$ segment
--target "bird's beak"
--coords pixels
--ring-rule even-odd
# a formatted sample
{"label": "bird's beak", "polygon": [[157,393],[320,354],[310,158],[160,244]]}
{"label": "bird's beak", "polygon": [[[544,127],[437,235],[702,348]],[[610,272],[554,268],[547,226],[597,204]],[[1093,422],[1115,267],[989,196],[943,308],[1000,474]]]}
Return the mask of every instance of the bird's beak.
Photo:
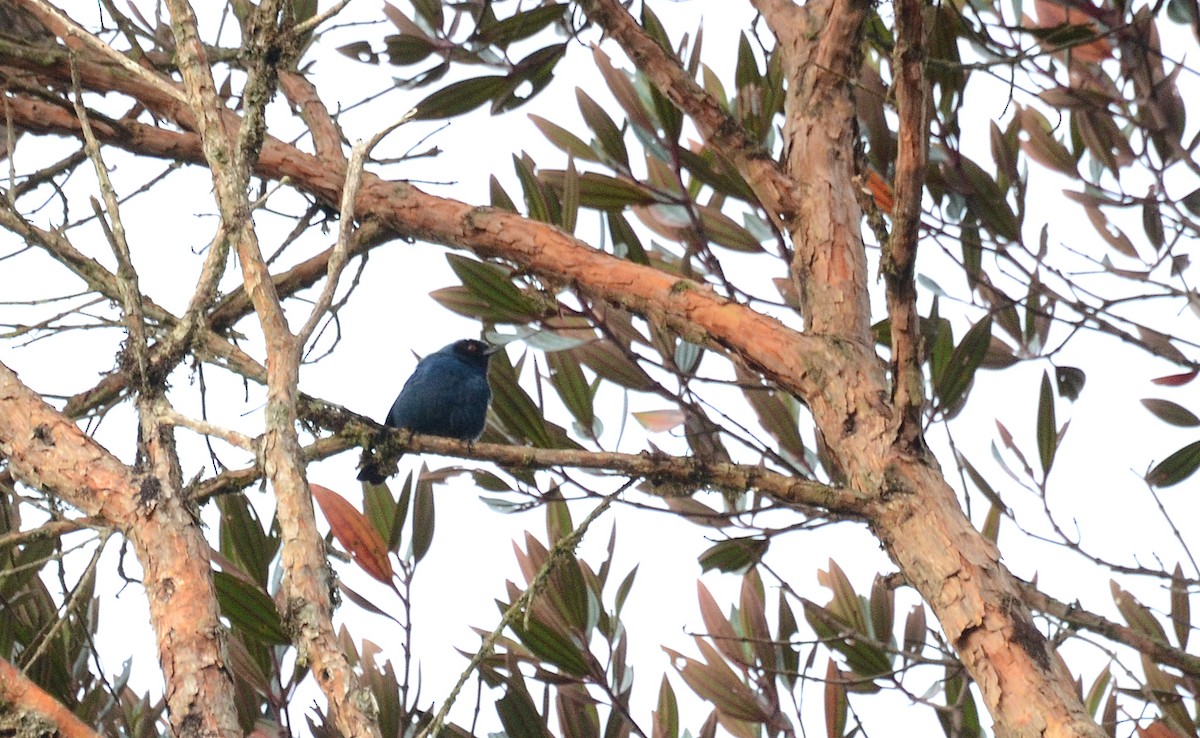
{"label": "bird's beak", "polygon": [[489,346],[484,352],[484,356],[490,356],[499,352],[503,350],[506,347],[503,345],[496,345],[494,346]]}

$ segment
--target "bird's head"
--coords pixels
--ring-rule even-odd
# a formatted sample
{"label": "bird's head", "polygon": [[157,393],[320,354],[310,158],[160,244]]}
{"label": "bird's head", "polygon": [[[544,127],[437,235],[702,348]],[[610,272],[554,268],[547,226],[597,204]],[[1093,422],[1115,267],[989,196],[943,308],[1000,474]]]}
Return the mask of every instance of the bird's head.
{"label": "bird's head", "polygon": [[446,347],[442,351],[451,353],[464,362],[477,367],[486,368],[491,355],[500,350],[502,346],[492,346],[482,341],[471,339],[462,339]]}

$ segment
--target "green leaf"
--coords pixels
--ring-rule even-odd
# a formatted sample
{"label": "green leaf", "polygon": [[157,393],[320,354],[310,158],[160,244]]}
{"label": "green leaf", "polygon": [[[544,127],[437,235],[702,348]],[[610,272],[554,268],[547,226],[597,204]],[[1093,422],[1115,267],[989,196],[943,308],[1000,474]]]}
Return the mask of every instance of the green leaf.
{"label": "green leaf", "polygon": [[517,373],[504,352],[493,355],[491,363],[493,397],[492,408],[505,428],[515,435],[540,448],[551,448],[555,445],[541,411],[518,382]]}
{"label": "green leaf", "polygon": [[464,287],[490,307],[490,314],[508,316],[495,322],[525,323],[536,317],[541,311],[537,302],[525,296],[512,282],[510,278],[511,271],[498,265],[482,262],[459,254],[447,253],[446,258],[451,268],[462,282]]}
{"label": "green leaf", "polygon": [[290,643],[273,601],[263,590],[228,572],[213,572],[214,587],[221,613],[229,619],[234,629],[242,632],[267,645],[284,645]]}
{"label": "green leaf", "polygon": [[1056,382],[1058,393],[1072,402],[1077,400],[1086,382],[1086,376],[1083,370],[1075,367],[1065,366],[1056,367]]}
{"label": "green leaf", "polygon": [[1057,448],[1058,434],[1055,413],[1055,399],[1048,372],[1044,372],[1040,391],[1037,416],[1037,441],[1039,457],[1044,474],[1048,475],[1052,465]]}
{"label": "green leaf", "polygon": [[1151,470],[1146,477],[1146,482],[1155,487],[1166,487],[1175,485],[1192,475],[1200,465],[1200,441],[1196,441],[1174,452]]}
{"label": "green leaf", "polygon": [[1147,607],[1140,603],[1128,592],[1123,589],[1113,580],[1110,585],[1114,601],[1119,611],[1131,629],[1161,645],[1168,645],[1166,633],[1161,624]]}
{"label": "green leaf", "polygon": [[[595,172],[585,172],[578,177],[578,190],[579,204],[592,209],[610,211],[621,210],[630,205],[647,205],[659,202],[659,197],[636,183]],[[541,180],[558,192],[564,192],[566,173],[561,170],[543,170],[538,174]]]}
{"label": "green leaf", "polygon": [[986,355],[990,343],[992,320],[990,314],[972,327],[955,348],[939,372],[936,368],[932,371],[934,388],[939,400],[939,405],[945,412],[953,413],[965,398],[966,391],[973,380],[975,372]]}
{"label": "green leaf", "polygon": [[577,87],[576,92],[579,107],[585,122],[596,136],[600,150],[607,156],[608,160],[616,164],[624,171],[629,171],[629,157],[621,131],[600,105],[599,105],[581,89]]}
{"label": "green leaf", "polygon": [[432,480],[427,477],[428,471],[423,464],[416,483],[413,504],[412,535],[412,557],[415,562],[421,561],[428,552],[431,546],[435,527],[435,510]]}
{"label": "green leaf", "polygon": [[221,515],[221,552],[238,563],[243,571],[261,586],[267,586],[270,563],[278,550],[280,543],[278,536],[269,536],[263,529],[256,512],[249,504],[244,495],[219,496],[217,502]]}
{"label": "green leaf", "polygon": [[679,738],[679,713],[675,694],[665,674],[660,684],[657,706],[652,715],[653,723],[653,738]]}
{"label": "green leaf", "polygon": [[436,48],[433,40],[426,36],[402,33],[389,36],[385,38],[385,45],[390,63],[399,66],[413,65],[424,61]]}
{"label": "green leaf", "polygon": [[569,674],[578,677],[585,676],[589,671],[588,662],[578,646],[568,636],[559,633],[533,616],[527,619],[517,618],[510,626],[522,644],[540,658]]}
{"label": "green leaf", "polygon": [[576,225],[581,196],[580,192],[579,177],[573,157],[568,157],[568,164],[564,177],[561,196],[562,212],[561,227],[569,233],[574,233]]}
{"label": "green leaf", "polygon": [[587,143],[570,131],[549,120],[530,113],[529,118],[550,143],[577,160],[595,162],[599,163],[601,159]]}
{"label": "green leaf", "polygon": [[566,3],[538,6],[526,11],[515,13],[511,16],[493,23],[481,23],[476,32],[476,40],[485,44],[492,44],[503,48],[514,42],[531,37],[555,22],[562,19],[568,7]]}
{"label": "green leaf", "polygon": [[593,405],[593,392],[577,362],[566,352],[553,352],[545,355],[551,370],[551,382],[557,391],[561,399],[586,435],[591,435],[596,420]]}
{"label": "green leaf", "polygon": [[1183,574],[1181,566],[1177,563],[1172,575],[1172,579],[1170,591],[1170,615],[1177,640],[1180,648],[1186,651],[1192,627],[1190,617],[1190,596],[1188,583]]}
{"label": "green leaf", "polygon": [[518,671],[506,683],[507,688],[505,696],[496,702],[495,708],[502,724],[506,738],[554,738],[546,727],[545,720],[539,713],[523,683],[523,678]]}
{"label": "green leaf", "polygon": [[1180,427],[1193,427],[1200,426],[1200,418],[1189,410],[1173,402],[1164,399],[1147,398],[1140,400],[1146,409],[1165,422]]}
{"label": "green leaf", "polygon": [[714,243],[732,250],[747,253],[756,253],[764,250],[760,242],[750,233],[716,208],[708,206],[698,206],[699,219],[705,236]]}
{"label": "green leaf", "polygon": [[533,161],[526,153],[519,157],[513,154],[514,168],[522,187],[530,218],[547,223],[558,223],[559,215],[557,202],[552,200],[549,193],[543,189],[541,182],[535,174],[535,167]]}
{"label": "green leaf", "polygon": [[650,391],[657,387],[656,382],[633,360],[614,343],[606,338],[590,342],[567,352],[573,360],[585,365],[594,371],[601,377],[622,387],[637,391]]}
{"label": "green leaf", "polygon": [[503,75],[494,75],[463,80],[449,85],[429,95],[416,106],[415,119],[428,120],[446,118],[462,114],[479,107],[490,101],[505,88],[507,77]]}
{"label": "green leaf", "polygon": [[502,309],[498,309],[485,298],[475,294],[464,286],[453,286],[435,290],[429,293],[430,297],[447,309],[460,315],[481,320],[490,323],[525,323],[530,320],[530,316],[523,314],[514,314]]}
{"label": "green leaf", "polygon": [[567,46],[564,42],[537,50],[519,61],[508,76],[504,89],[495,96],[491,110],[493,115],[509,111],[526,103],[546,88],[553,79],[556,66],[565,54]]}
{"label": "green leaf", "polygon": [[714,569],[724,572],[742,572],[759,561],[769,548],[769,540],[764,538],[744,537],[724,540],[712,546],[697,558],[704,572]]}

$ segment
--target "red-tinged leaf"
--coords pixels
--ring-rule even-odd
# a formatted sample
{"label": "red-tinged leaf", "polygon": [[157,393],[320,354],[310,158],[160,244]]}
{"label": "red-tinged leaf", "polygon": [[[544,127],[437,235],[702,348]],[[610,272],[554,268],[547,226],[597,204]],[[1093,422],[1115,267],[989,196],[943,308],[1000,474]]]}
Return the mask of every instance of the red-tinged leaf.
{"label": "red-tinged leaf", "polygon": [[337,583],[338,588],[347,599],[366,611],[393,621],[400,627],[405,627],[402,623],[383,608],[376,605],[363,595],[350,587],[344,581],[339,579]]}
{"label": "red-tinged leaf", "polygon": [[1168,487],[1177,484],[1192,475],[1200,466],[1200,441],[1196,441],[1174,452],[1151,470],[1146,477],[1147,484],[1157,487]]}
{"label": "red-tinged leaf", "polygon": [[1063,144],[1054,136],[1053,129],[1048,120],[1039,112],[1032,108],[1021,108],[1018,112],[1022,130],[1028,138],[1021,141],[1020,147],[1029,157],[1046,167],[1064,174],[1073,179],[1079,176],[1075,159]]}
{"label": "red-tinged leaf", "polygon": [[492,75],[464,80],[450,84],[443,88],[434,92],[417,104],[414,119],[427,120],[446,118],[465,113],[475,109],[490,101],[506,88],[507,77],[503,75]]}
{"label": "red-tinged leaf", "polygon": [[342,497],[328,488],[315,484],[310,484],[311,491],[329,525],[334,536],[352,556],[356,564],[371,577],[394,588],[392,581],[394,574],[387,547],[379,533],[367,518]]}
{"label": "red-tinged leaf", "polygon": [[1189,372],[1156,378],[1151,380],[1154,384],[1162,386],[1182,386],[1193,380],[1200,373],[1200,369],[1195,369]]}
{"label": "red-tinged leaf", "polygon": [[664,674],[661,681],[656,710],[652,714],[652,738],[679,738],[679,715],[677,701],[673,690],[665,674]]}
{"label": "red-tinged leaf", "polygon": [[290,643],[275,605],[270,596],[260,588],[232,574],[223,571],[213,573],[214,587],[221,614],[229,619],[234,629],[241,632],[266,645],[282,645]]}
{"label": "red-tinged leaf", "polygon": [[725,658],[748,666],[752,664],[751,660],[746,657],[743,647],[743,640],[739,636],[722,611],[720,607],[702,581],[697,580],[697,586],[700,611],[708,636]]}
{"label": "red-tinged leaf", "polygon": [[594,698],[590,696],[582,685],[574,684],[559,684],[557,688],[557,699],[556,703],[558,720],[562,731],[563,738],[598,738],[600,731],[599,715]]}
{"label": "red-tinged leaf", "polygon": [[818,570],[818,582],[832,591],[833,595],[827,607],[838,619],[842,624],[861,634],[870,636],[870,630],[861,600],[844,572],[834,560],[830,558],[827,570]]}
{"label": "red-tinged leaf", "polygon": [[386,18],[402,33],[424,36],[425,34],[424,30],[410,19],[404,12],[397,8],[389,2],[385,2],[383,6],[383,11]]}
{"label": "red-tinged leaf", "polygon": [[1114,250],[1123,255],[1132,258],[1139,258],[1136,248],[1129,237],[1118,227],[1113,224],[1097,206],[1085,205],[1084,209],[1094,229]]}
{"label": "red-tinged leaf", "polygon": [[697,695],[713,704],[717,710],[735,719],[761,723],[769,719],[754,692],[744,683],[722,658],[718,651],[701,638],[696,641],[705,663],[684,657],[671,649],[664,648],[676,664],[680,674]]}
{"label": "red-tinged leaf", "polygon": [[739,611],[741,631],[749,642],[750,647],[757,657],[759,663],[765,670],[775,667],[775,648],[772,642],[773,638],[765,613],[765,593],[762,580],[756,568],[750,568],[743,577]]}
{"label": "red-tinged leaf", "polygon": [[1154,415],[1165,422],[1180,427],[1193,427],[1200,426],[1200,418],[1189,410],[1173,402],[1163,399],[1145,398],[1140,401]]}
{"label": "red-tinged leaf", "polygon": [[918,658],[924,648],[926,640],[926,619],[924,605],[918,604],[913,607],[906,618],[904,636],[904,651]]}
{"label": "red-tinged leaf", "polygon": [[651,432],[665,432],[678,427],[683,424],[686,415],[679,409],[665,409],[663,410],[645,411],[633,413],[634,418],[645,428]]}
{"label": "red-tinged leaf", "polygon": [[629,77],[625,72],[614,68],[608,55],[598,46],[593,44],[592,48],[593,56],[596,67],[600,72],[614,97],[625,112],[631,123],[639,127],[646,133],[652,133],[656,127],[652,121]]}
{"label": "red-tinged leaf", "polygon": [[1179,646],[1183,650],[1187,649],[1190,632],[1192,628],[1190,618],[1190,595],[1187,581],[1183,575],[1182,567],[1177,563],[1172,576],[1170,595],[1171,606],[1170,615]]}
{"label": "red-tinged leaf", "polygon": [[1146,727],[1136,726],[1139,738],[1181,738],[1179,733],[1173,730],[1160,720],[1156,720]]}
{"label": "red-tinged leaf", "polygon": [[1057,449],[1058,434],[1055,409],[1055,398],[1048,373],[1044,371],[1039,397],[1037,416],[1037,427],[1036,432],[1039,457],[1044,474],[1049,475]]}
{"label": "red-tinged leaf", "polygon": [[826,731],[827,738],[844,738],[848,707],[848,703],[844,681],[840,672],[833,660],[829,658],[825,678],[824,703]]}

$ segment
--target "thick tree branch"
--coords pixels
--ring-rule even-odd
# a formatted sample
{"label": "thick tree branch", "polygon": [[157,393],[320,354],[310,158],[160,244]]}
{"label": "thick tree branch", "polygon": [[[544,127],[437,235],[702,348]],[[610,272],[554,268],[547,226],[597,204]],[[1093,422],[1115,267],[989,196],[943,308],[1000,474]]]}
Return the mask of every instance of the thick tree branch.
{"label": "thick tree branch", "polygon": [[800,216],[792,234],[795,251],[792,274],[809,332],[872,345],[866,259],[861,233],[862,217],[857,195],[859,137],[856,122],[855,81],[861,65],[863,27],[870,5],[862,0],[812,0],[794,17],[795,32],[778,39],[789,75],[784,112],[785,167],[800,184]]}
{"label": "thick tree branch", "polygon": [[64,738],[101,738],[100,734],[76,717],[70,710],[28,678],[22,671],[4,659],[0,659],[0,700],[5,716],[3,722],[6,728],[12,729],[15,723],[21,726],[13,735],[55,735]]}
{"label": "thick tree branch", "polygon": [[299,365],[304,343],[291,333],[253,227],[246,189],[253,165],[260,154],[264,133],[262,109],[275,85],[275,63],[268,60],[278,37],[282,0],[264,0],[253,9],[246,31],[246,47],[259,49],[247,86],[251,110],[243,120],[229,113],[218,97],[190,6],[183,0],[167,0],[189,103],[196,117],[224,228],[235,238],[244,283],[262,327],[267,349],[267,403],[262,450],[265,471],[277,498],[276,515],[282,535],[281,563],[284,573],[281,587],[288,606],[284,615],[301,660],[311,663],[313,675],[328,700],[331,719],[341,733],[351,738],[378,736],[379,730],[369,693],[364,692],[339,645],[333,628],[331,590],[323,540],[318,532],[296,427]]}
{"label": "thick tree branch", "polygon": [[926,31],[924,21],[925,4],[919,0],[896,0],[896,43],[893,59],[894,85],[899,121],[892,231],[884,249],[881,269],[885,278],[890,322],[893,386],[893,402],[903,419],[900,432],[904,443],[920,443],[924,400],[924,377],[921,366],[921,335],[916,306],[917,297],[914,278],[928,145],[928,82],[925,76],[925,53]]}
{"label": "thick tree branch", "polygon": [[170,489],[163,489],[155,475],[137,475],[21,382],[12,371],[0,363],[0,449],[15,477],[31,487],[47,489],[79,510],[123,532],[132,543],[143,568],[143,581],[157,638],[159,657],[166,676],[166,698],[176,735],[241,735],[234,708],[233,687],[212,585],[207,543],[183,500]]}
{"label": "thick tree branch", "polygon": [[741,125],[687,73],[673,56],[655,42],[617,0],[583,0],[580,4],[589,18],[615,39],[640,71],[665,95],[693,120],[706,141],[729,159],[754,191],[760,202],[780,230],[786,232],[791,230],[791,221],[801,210],[801,194],[795,181],[784,172],[769,154],[749,138]]}

